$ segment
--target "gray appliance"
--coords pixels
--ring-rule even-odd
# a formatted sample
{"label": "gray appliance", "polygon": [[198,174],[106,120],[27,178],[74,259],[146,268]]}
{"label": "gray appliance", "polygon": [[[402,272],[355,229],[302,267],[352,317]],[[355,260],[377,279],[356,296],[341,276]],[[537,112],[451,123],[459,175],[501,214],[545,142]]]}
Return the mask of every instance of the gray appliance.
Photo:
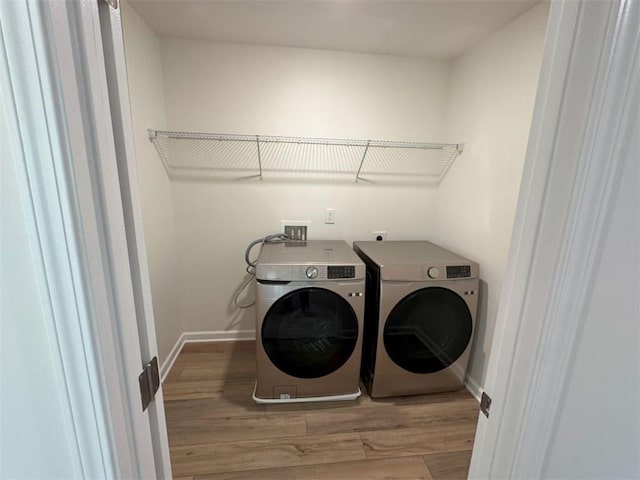
{"label": "gray appliance", "polygon": [[256,264],[256,320],[257,378],[253,400],[259,403],[356,399],[360,395],[359,380],[361,357],[365,291],[365,265],[345,241],[298,241],[264,244]]}
{"label": "gray appliance", "polygon": [[468,363],[477,309],[479,282],[479,264],[426,241],[354,242],[354,250],[365,262],[367,270],[365,319],[362,370],[363,381],[372,397],[382,397],[450,391],[463,387]]}

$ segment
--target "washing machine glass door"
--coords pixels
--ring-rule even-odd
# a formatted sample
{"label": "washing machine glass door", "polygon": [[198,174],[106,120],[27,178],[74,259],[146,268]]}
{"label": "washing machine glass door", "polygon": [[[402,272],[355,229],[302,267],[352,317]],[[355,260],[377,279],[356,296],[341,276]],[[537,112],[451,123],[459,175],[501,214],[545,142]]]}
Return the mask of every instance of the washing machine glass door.
{"label": "washing machine glass door", "polygon": [[411,293],[398,302],[389,315],[384,327],[384,346],[389,357],[398,365],[404,369],[414,373],[433,373],[448,367],[464,353],[471,339],[473,328],[471,313],[464,300],[456,293],[448,289],[437,287],[429,287]]}
{"label": "washing machine glass door", "polygon": [[354,310],[344,298],[333,292],[322,288],[303,288],[289,293],[277,300],[268,311],[263,321],[261,333],[262,344],[267,355],[276,367],[289,375],[300,378],[315,378],[325,376],[339,369],[351,356],[356,346],[358,335],[358,322]]}

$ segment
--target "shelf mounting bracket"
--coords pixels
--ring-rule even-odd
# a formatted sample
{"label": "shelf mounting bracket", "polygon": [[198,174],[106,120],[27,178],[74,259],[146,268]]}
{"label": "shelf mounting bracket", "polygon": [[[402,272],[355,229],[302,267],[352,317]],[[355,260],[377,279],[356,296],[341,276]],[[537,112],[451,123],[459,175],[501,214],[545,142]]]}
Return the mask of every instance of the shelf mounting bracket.
{"label": "shelf mounting bracket", "polygon": [[261,180],[263,179],[261,161],[260,143],[260,139],[258,134],[256,136],[257,156],[258,160],[259,170],[259,176]]}
{"label": "shelf mounting bracket", "polygon": [[356,172],[355,182],[357,182],[360,177],[360,173],[366,156],[368,151],[371,140],[368,140],[358,169],[357,174]]}

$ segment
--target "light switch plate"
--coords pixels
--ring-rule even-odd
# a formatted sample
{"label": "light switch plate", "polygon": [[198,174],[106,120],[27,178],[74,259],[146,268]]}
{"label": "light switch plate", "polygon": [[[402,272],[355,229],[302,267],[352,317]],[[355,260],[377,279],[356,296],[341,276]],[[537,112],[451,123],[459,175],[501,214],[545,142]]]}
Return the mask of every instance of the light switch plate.
{"label": "light switch plate", "polygon": [[326,224],[335,224],[336,217],[336,213],[335,209],[331,208],[327,208],[325,209],[324,222]]}

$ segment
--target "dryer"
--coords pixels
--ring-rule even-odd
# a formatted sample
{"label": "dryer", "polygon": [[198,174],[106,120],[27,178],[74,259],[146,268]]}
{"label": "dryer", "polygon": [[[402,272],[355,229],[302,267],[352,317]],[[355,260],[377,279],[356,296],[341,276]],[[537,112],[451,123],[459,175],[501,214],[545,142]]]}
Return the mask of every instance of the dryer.
{"label": "dryer", "polygon": [[256,265],[256,368],[257,376],[254,399],[257,403],[273,403],[303,401],[342,400],[356,399],[360,394],[359,381],[363,328],[365,280],[365,265],[345,241],[295,241],[297,242],[264,243]]}
{"label": "dryer", "polygon": [[479,264],[426,241],[354,242],[354,249],[366,264],[367,274],[366,284],[367,296],[365,316],[362,368],[362,379],[372,397],[381,397],[442,392],[456,390],[463,386],[470,353],[478,302],[479,276]]}

